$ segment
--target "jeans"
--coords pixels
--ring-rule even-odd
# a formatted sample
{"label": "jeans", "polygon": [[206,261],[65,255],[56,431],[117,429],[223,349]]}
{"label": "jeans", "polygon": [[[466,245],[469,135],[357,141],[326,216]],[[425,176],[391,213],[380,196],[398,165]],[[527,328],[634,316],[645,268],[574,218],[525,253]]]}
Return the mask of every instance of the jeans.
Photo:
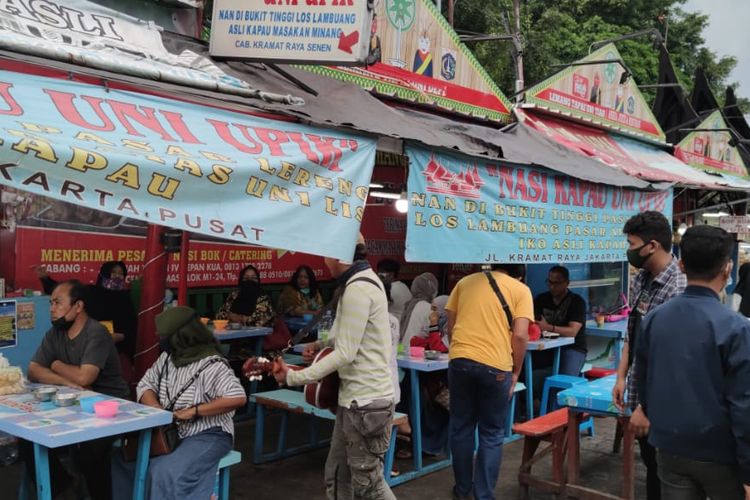
{"label": "jeans", "polygon": [[659,466],[659,476],[661,480],[661,492],[663,500],[705,500],[707,496],[713,500],[741,500],[745,498],[743,486],[738,476],[737,466],[698,461],[683,457],[677,456],[657,450],[657,459]]}
{"label": "jeans", "polygon": [[579,377],[586,359],[586,352],[570,347],[564,347],[561,351],[559,374]]}
{"label": "jeans", "polygon": [[[509,393],[512,381],[512,374],[468,359],[460,358],[450,361],[449,367],[451,448],[453,456],[453,466],[455,481],[455,493],[460,497],[467,497],[472,491],[476,500],[493,500],[501,462],[506,416],[509,404]],[[479,444],[474,466],[475,432],[478,425]]]}
{"label": "jeans", "polygon": [[[213,427],[182,440],[177,448],[171,454],[150,458],[146,484],[146,498],[152,500],[170,500],[209,499],[213,491],[219,462],[233,447],[233,437],[219,427]],[[112,458],[112,491],[114,500],[129,500],[133,498],[133,492],[135,469],[135,462],[124,462],[121,453],[116,453]]]}
{"label": "jeans", "polygon": [[351,408],[338,407],[333,433],[324,471],[327,500],[397,500],[386,482],[383,473],[384,456],[389,447],[394,410],[394,403],[389,400],[376,400],[360,408],[354,402]]}
{"label": "jeans", "polygon": [[658,473],[658,466],[656,456],[656,450],[648,441],[648,436],[638,439],[641,457],[646,467],[647,471],[646,484],[647,500],[661,500],[661,485]]}

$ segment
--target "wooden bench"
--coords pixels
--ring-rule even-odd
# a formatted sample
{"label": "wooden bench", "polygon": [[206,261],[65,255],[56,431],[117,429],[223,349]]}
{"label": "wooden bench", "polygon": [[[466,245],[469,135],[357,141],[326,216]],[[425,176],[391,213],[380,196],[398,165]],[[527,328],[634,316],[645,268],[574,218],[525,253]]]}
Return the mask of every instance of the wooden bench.
{"label": "wooden bench", "polygon": [[[566,449],[566,434],[568,423],[568,410],[564,408],[546,414],[526,422],[513,425],[513,432],[524,436],[524,445],[522,461],[519,471],[518,480],[521,487],[521,498],[528,499],[530,486],[545,492],[554,493],[559,497],[564,492],[564,465]],[[552,480],[546,479],[533,475],[531,471],[533,465],[550,453],[552,454]],[[549,446],[537,454],[537,450],[541,441],[550,442]]]}
{"label": "wooden bench", "polygon": [[[255,442],[253,460],[255,464],[265,463],[289,457],[304,452],[324,447],[330,443],[330,439],[319,439],[316,419],[335,420],[335,414],[328,410],[323,410],[306,403],[303,392],[287,389],[276,390],[252,394],[249,398],[256,403],[256,415]],[[292,448],[287,448],[286,443],[289,417],[291,413],[308,415],[315,418],[310,419],[309,439],[308,443]],[[266,409],[282,410],[282,418],[276,450],[268,453],[264,453],[265,413]],[[390,440],[390,445],[385,457],[384,470],[386,480],[390,483],[390,472],[392,468],[395,451],[396,435],[396,426],[407,422],[408,418],[406,414],[395,412],[393,420],[393,427]]]}

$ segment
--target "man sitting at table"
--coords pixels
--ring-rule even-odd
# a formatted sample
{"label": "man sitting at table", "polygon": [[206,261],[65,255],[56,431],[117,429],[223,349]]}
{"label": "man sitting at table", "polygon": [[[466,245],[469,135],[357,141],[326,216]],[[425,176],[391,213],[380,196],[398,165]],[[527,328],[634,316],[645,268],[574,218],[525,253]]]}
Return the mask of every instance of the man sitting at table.
{"label": "man sitting at table", "polygon": [[[76,280],[70,280],[58,284],[51,295],[50,306],[52,327],[45,335],[28,367],[28,378],[33,382],[81,388],[85,387],[100,393],[121,398],[128,398],[129,390],[121,374],[118,355],[114,341],[104,326],[87,315],[86,308],[86,286]],[[115,437],[88,441],[78,444],[75,456],[80,470],[85,478],[91,498],[95,500],[111,498],[110,448]],[[53,496],[62,492],[71,493],[77,488],[77,481],[72,479],[60,462],[58,457],[65,448],[56,448],[49,451],[49,461]],[[34,478],[33,451],[32,444],[24,441],[21,445],[21,452],[26,462],[28,476]]]}
{"label": "man sitting at table", "polygon": [[719,297],[731,275],[734,238],[722,229],[706,225],[689,228],[682,238],[680,267],[686,272],[688,285],[683,294],[661,306],[645,317],[636,344],[636,375],[641,402],[631,419],[636,435],[648,435],[649,443],[656,448],[662,497],[666,500],[686,499],[741,500],[750,496],[750,321],[721,304]]}
{"label": "man sitting at table", "polygon": [[536,296],[534,300],[534,311],[537,322],[542,331],[556,333],[564,337],[572,337],[576,340],[573,345],[565,346],[561,350],[559,373],[564,375],[579,376],[586,358],[587,349],[585,335],[586,304],[581,296],[570,291],[568,287],[570,282],[568,269],[562,266],[554,266],[548,271],[547,283],[549,290]]}

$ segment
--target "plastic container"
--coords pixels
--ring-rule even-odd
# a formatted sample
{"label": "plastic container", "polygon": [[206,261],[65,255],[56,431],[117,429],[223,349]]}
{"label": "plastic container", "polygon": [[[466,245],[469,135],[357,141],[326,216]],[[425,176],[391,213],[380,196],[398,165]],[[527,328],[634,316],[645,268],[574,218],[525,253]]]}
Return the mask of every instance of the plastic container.
{"label": "plastic container", "polygon": [[80,398],[79,403],[83,411],[91,414],[95,413],[94,406],[95,403],[106,400],[107,398],[103,396],[88,396],[90,397]]}
{"label": "plastic container", "polygon": [[229,322],[228,320],[215,320],[213,321],[214,329],[217,330],[224,330],[226,329]]}
{"label": "plastic container", "polygon": [[411,357],[418,358],[424,358],[425,354],[425,348],[423,347],[414,346],[410,346],[409,351]]}
{"label": "plastic container", "polygon": [[200,317],[200,320],[202,324],[207,325],[209,322],[210,318],[208,317]]}
{"label": "plastic container", "polygon": [[532,322],[529,326],[528,330],[529,340],[532,341],[537,341],[540,339],[541,335],[542,334],[541,329],[538,324]]}
{"label": "plastic container", "polygon": [[114,417],[117,413],[119,408],[119,402],[112,400],[107,400],[94,403],[94,411],[96,416],[102,418],[110,418]]}
{"label": "plastic container", "polygon": [[318,325],[318,338],[321,340],[327,340],[330,334],[331,329],[333,324],[333,318],[331,310],[325,312],[325,313]]}
{"label": "plastic container", "polygon": [[14,437],[6,433],[0,432],[0,465],[4,466],[8,466],[14,463],[18,458],[18,440]]}

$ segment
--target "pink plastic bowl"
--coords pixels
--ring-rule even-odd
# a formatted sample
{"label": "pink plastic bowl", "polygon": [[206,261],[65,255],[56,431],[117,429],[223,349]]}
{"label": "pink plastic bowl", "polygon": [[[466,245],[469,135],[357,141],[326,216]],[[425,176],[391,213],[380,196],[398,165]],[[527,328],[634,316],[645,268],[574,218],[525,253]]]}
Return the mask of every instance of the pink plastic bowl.
{"label": "pink plastic bowl", "polygon": [[425,347],[410,346],[410,355],[411,357],[420,358],[424,358]]}
{"label": "pink plastic bowl", "polygon": [[99,401],[94,404],[94,412],[97,417],[108,418],[114,417],[118,413],[119,402],[111,400],[106,401]]}

